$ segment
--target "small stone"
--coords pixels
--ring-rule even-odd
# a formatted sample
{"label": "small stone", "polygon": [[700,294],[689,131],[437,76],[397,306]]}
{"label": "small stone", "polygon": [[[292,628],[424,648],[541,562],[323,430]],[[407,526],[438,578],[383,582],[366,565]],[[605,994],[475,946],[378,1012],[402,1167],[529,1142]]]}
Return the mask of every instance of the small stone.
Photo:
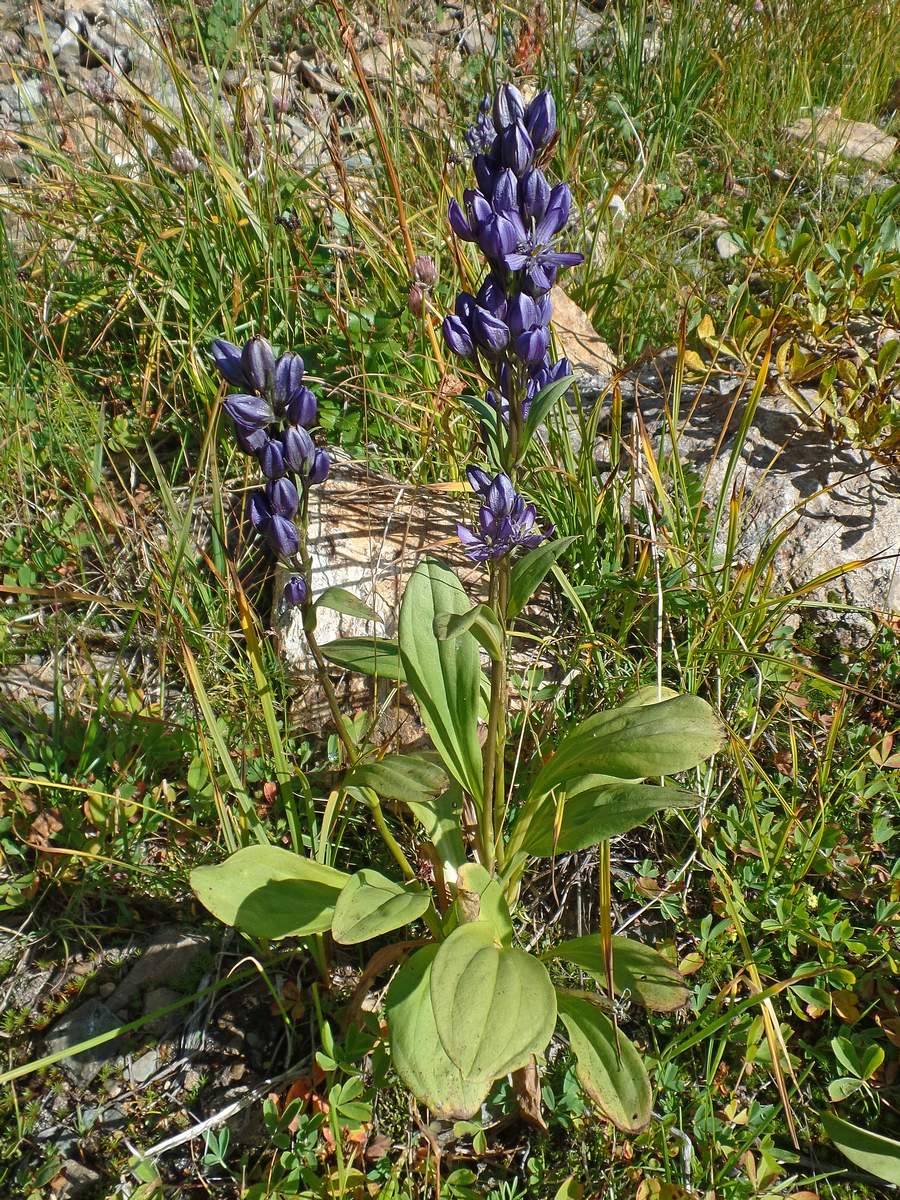
{"label": "small stone", "polygon": [[732,258],[741,253],[742,248],[736,240],[728,232],[724,232],[716,238],[716,249],[721,259],[727,260]]}
{"label": "small stone", "polygon": [[[46,1043],[48,1054],[63,1051],[117,1028],[121,1021],[102,1000],[91,999],[58,1020],[52,1029]],[[91,1082],[105,1063],[121,1052],[120,1039],[116,1038],[62,1060],[61,1066],[74,1081],[84,1086]]]}
{"label": "small stone", "polygon": [[134,1085],[144,1084],[156,1073],[159,1067],[159,1054],[157,1050],[151,1049],[129,1064],[127,1071],[129,1080]]}
{"label": "small stone", "polygon": [[96,1172],[73,1159],[68,1159],[62,1165],[61,1171],[51,1183],[52,1193],[56,1200],[76,1200],[89,1194],[101,1181],[101,1176]]}
{"label": "small stone", "polygon": [[[144,1013],[148,1016],[175,1003],[181,998],[178,992],[166,987],[159,987],[147,992],[144,1001]],[[157,1036],[163,1033],[178,1017],[178,1011],[154,1017],[145,1027],[147,1034]]]}
{"label": "small stone", "polygon": [[845,159],[862,159],[882,168],[894,156],[899,140],[871,124],[843,119],[839,108],[823,108],[816,111],[813,118],[801,118],[786,130],[787,135],[797,141],[814,140],[818,149],[828,154],[835,153]]}

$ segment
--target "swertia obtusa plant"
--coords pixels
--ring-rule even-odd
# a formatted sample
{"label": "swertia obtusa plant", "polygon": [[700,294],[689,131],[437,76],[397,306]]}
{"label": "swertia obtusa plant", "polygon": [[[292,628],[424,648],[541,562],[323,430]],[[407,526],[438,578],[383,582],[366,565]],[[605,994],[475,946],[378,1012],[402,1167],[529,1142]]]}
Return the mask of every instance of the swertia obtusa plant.
{"label": "swertia obtusa plant", "polygon": [[[455,573],[432,557],[419,562],[404,592],[397,638],[343,639],[320,648],[315,637],[317,609],[325,606],[378,619],[356,597],[335,587],[313,598],[305,541],[308,488],[326,479],[329,456],[315,445],[316,399],[303,381],[303,361],[289,352],[276,359],[267,342],[255,337],[242,349],[219,340],[212,351],[220,372],[238,391],[224,401],[242,449],[256,456],[267,482],[250,500],[250,520],[274,552],[296,568],[285,589],[285,602],[297,606],[348,761],[339,789],[350,802],[366,805],[402,877],[394,880],[369,867],[352,875],[274,846],[253,846],[192,874],[193,891],[215,916],[261,939],[327,934],[343,945],[364,943],[411,924],[421,931],[421,945],[400,965],[386,993],[385,1010],[393,1064],[414,1095],[440,1116],[471,1117],[500,1077],[537,1067],[560,1021],[576,1057],[578,1079],[595,1106],[622,1130],[636,1132],[651,1119],[651,1087],[639,1053],[613,1022],[616,991],[660,1012],[681,1007],[689,995],[677,970],[653,949],[610,933],[608,842],[661,810],[697,804],[693,794],[644,780],[686,770],[708,759],[721,746],[721,727],[709,706],[697,697],[644,688],[618,709],[594,714],[566,732],[532,771],[506,778],[509,629],[571,539],[554,539],[519,489],[525,453],[546,414],[571,383],[569,363],[550,357],[551,288],[560,269],[582,259],[555,246],[571,210],[568,186],[549,183],[540,166],[555,138],[553,97],[542,91],[527,106],[516,87],[503,85],[467,136],[478,186],[450,203],[449,222],[457,237],[476,244],[488,267],[477,294],[461,293],[443,325],[445,342],[484,380],[484,396],[468,400],[479,421],[485,464],[468,466],[467,477],[481,503],[474,528],[458,526],[465,552],[488,569],[488,601],[471,606]],[[601,930],[534,955],[516,947],[512,908],[531,860],[600,846]],[[434,750],[417,753],[386,753],[358,744],[342,716],[326,670],[327,661],[406,684],[416,702]],[[408,810],[422,830],[418,849],[434,866],[431,885],[418,878],[381,806]],[[554,986],[547,964],[556,959],[575,965],[600,984],[593,992]]]}

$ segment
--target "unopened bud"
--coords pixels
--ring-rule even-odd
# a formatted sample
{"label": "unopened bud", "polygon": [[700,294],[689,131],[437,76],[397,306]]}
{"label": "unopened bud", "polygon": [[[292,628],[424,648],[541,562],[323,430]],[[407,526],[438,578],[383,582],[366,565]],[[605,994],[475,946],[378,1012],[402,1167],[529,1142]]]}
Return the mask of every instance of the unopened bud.
{"label": "unopened bud", "polygon": [[421,318],[424,312],[425,290],[421,283],[414,283],[409,287],[408,298],[408,308],[410,313],[417,318]]}
{"label": "unopened bud", "polygon": [[419,283],[429,286],[433,285],[437,279],[437,272],[436,267],[432,258],[424,255],[418,255],[414,261],[414,267],[413,271],[415,280]]}

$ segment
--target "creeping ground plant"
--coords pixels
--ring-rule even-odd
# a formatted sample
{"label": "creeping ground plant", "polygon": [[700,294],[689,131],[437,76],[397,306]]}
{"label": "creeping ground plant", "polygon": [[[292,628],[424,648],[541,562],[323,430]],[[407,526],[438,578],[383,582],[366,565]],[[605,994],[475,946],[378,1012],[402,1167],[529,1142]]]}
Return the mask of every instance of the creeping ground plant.
{"label": "creeping ground plant", "polygon": [[[449,222],[456,237],[477,247],[487,268],[476,294],[461,293],[442,325],[445,343],[483,381],[483,394],[467,401],[478,421],[483,457],[466,471],[479,503],[476,521],[457,530],[465,552],[487,572],[487,602],[471,605],[455,573],[432,557],[419,562],[403,595],[397,641],[374,637],[320,646],[315,638],[318,608],[367,611],[358,599],[338,588],[313,596],[306,543],[308,489],[327,479],[329,455],[314,442],[317,405],[298,355],[274,353],[266,341],[255,337],[242,348],[217,340],[212,355],[234,392],[223,402],[242,450],[255,456],[267,482],[249,499],[252,524],[271,549],[292,568],[283,601],[298,608],[346,757],[339,793],[346,802],[366,806],[398,870],[396,879],[367,867],[351,875],[276,846],[250,846],[191,875],[196,896],[219,918],[261,939],[329,934],[337,943],[356,946],[412,925],[402,952],[415,947],[393,976],[386,994],[385,1013],[393,1065],[413,1094],[439,1116],[469,1117],[479,1110],[497,1079],[538,1067],[558,1026],[570,1042],[581,1087],[597,1109],[623,1131],[638,1131],[651,1119],[651,1086],[638,1050],[615,1026],[614,994],[625,992],[650,1009],[667,1012],[685,1004],[688,993],[675,967],[649,947],[612,934],[609,913],[609,841],[663,810],[694,805],[698,798],[659,779],[700,765],[721,746],[721,727],[709,706],[697,697],[646,688],[618,709],[597,713],[561,734],[553,750],[527,771],[507,777],[508,631],[571,539],[558,539],[527,498],[523,462],[546,414],[571,384],[569,363],[552,355],[550,290],[561,270],[581,261],[580,255],[559,247],[572,202],[566,183],[551,184],[543,171],[557,132],[553,97],[542,91],[527,105],[515,86],[505,85],[482,108],[468,138],[477,186],[450,203]],[[537,956],[516,945],[515,904],[531,861],[600,846],[601,930],[561,944]],[[358,742],[327,677],[327,660],[406,683],[434,748],[417,753],[384,753]],[[429,884],[420,878],[391,827],[389,812],[405,806],[415,820],[434,871]],[[555,986],[550,969],[559,958],[593,979],[592,991]]]}

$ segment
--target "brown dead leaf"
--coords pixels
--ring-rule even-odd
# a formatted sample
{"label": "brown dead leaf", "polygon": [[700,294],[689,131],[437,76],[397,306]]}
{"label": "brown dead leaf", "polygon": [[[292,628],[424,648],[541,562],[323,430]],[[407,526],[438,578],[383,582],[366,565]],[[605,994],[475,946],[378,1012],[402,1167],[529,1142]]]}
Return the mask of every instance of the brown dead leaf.
{"label": "brown dead leaf", "polygon": [[63,825],[59,818],[58,810],[54,809],[40,811],[31,824],[29,831],[29,843],[39,849],[48,846],[54,835],[63,829]]}
{"label": "brown dead leaf", "polygon": [[529,1063],[512,1074],[513,1089],[520,1115],[524,1121],[543,1132],[548,1128],[542,1113],[542,1102],[539,1070],[533,1057]]}

